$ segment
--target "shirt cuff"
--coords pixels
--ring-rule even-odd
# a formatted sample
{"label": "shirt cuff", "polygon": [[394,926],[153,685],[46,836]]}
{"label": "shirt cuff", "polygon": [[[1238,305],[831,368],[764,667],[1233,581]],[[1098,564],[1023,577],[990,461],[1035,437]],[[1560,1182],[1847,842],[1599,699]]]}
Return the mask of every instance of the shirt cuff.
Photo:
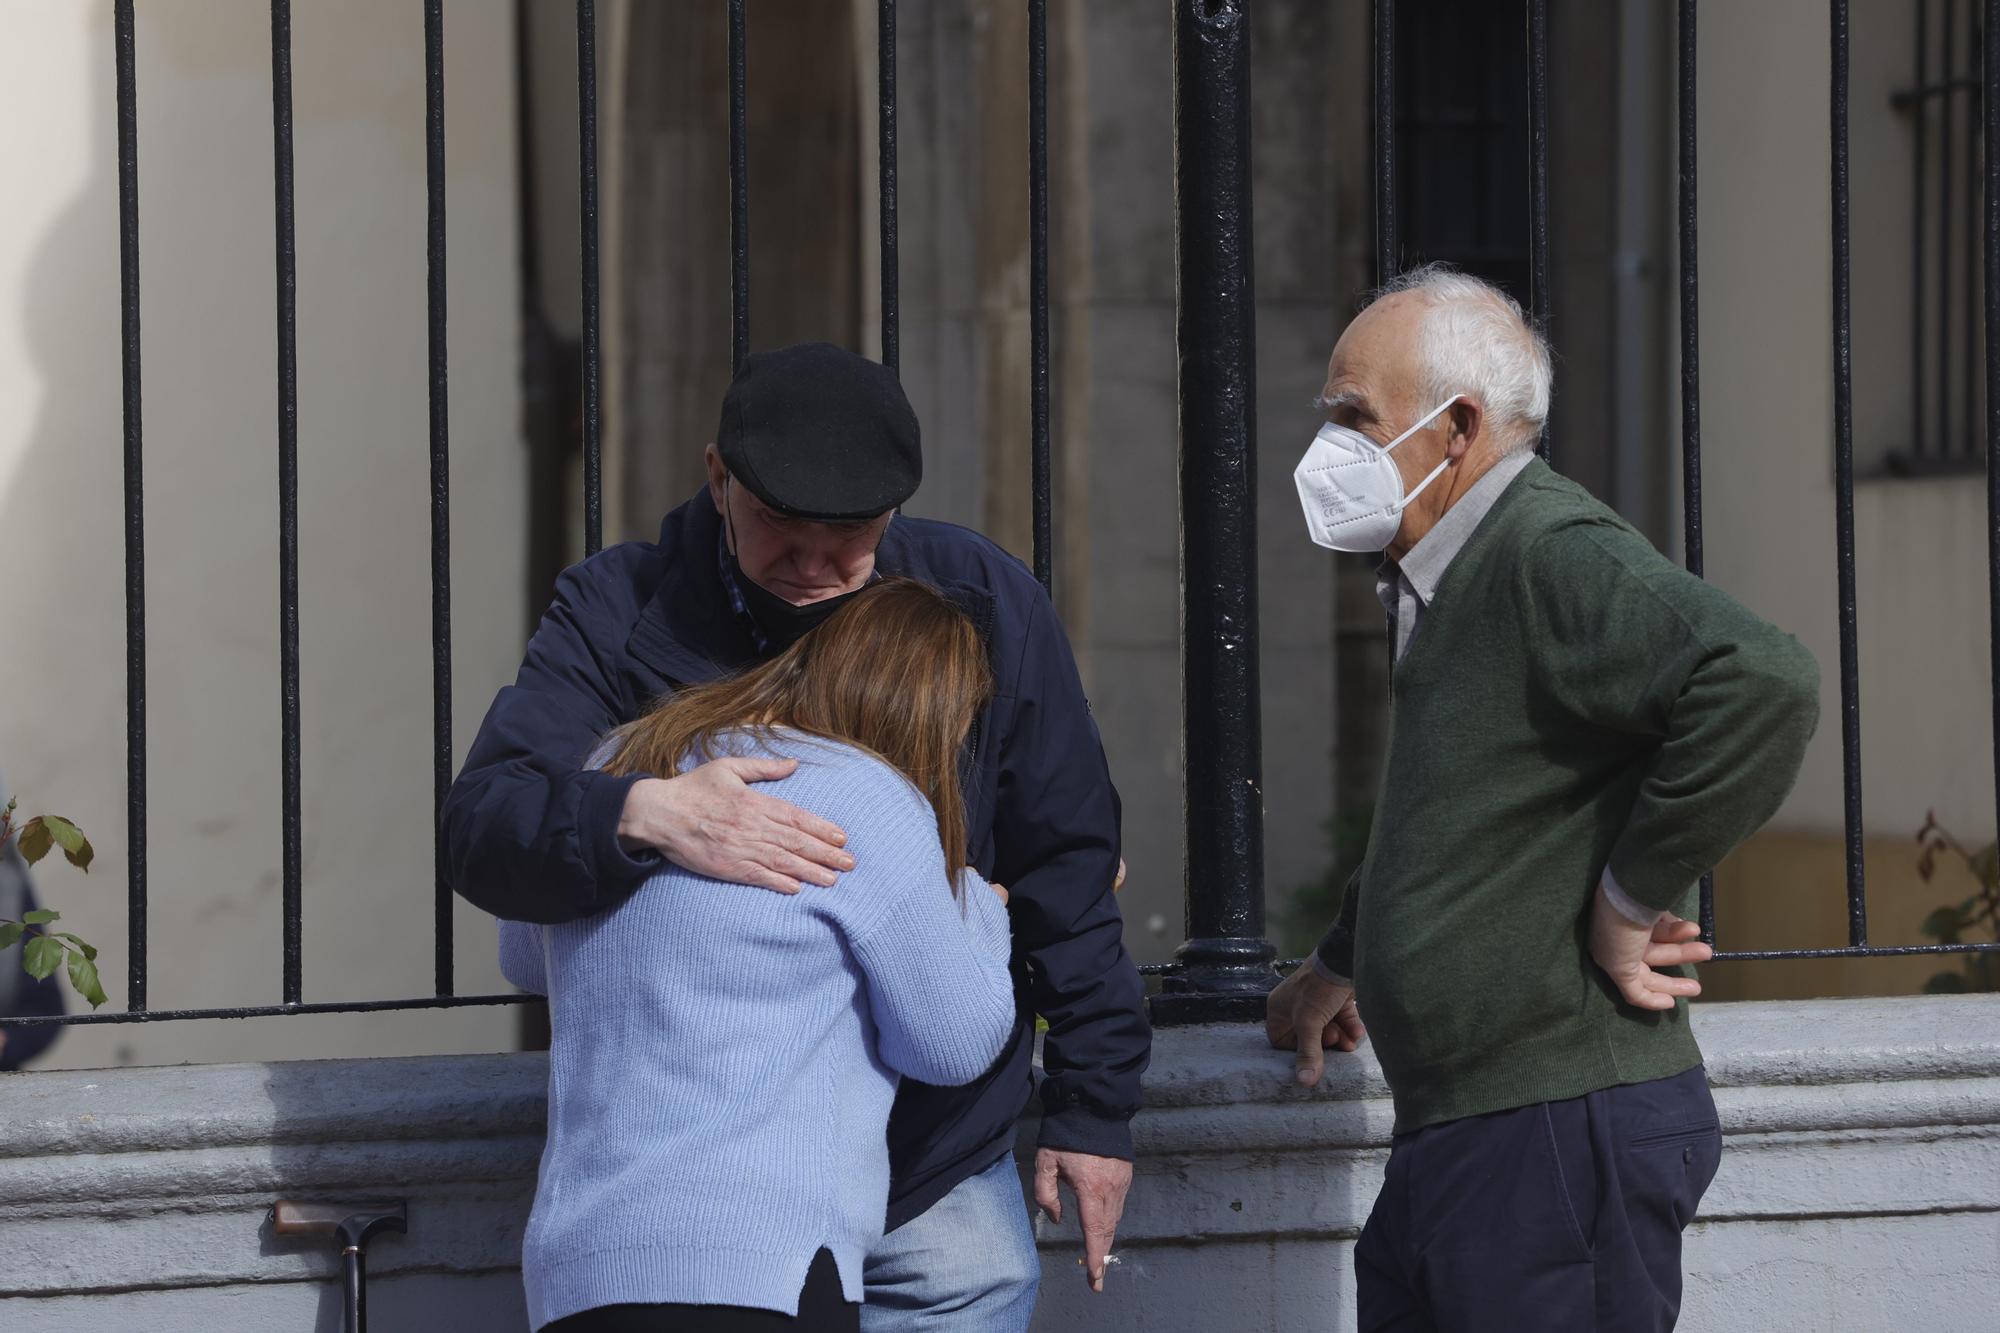
{"label": "shirt cuff", "polygon": [[584,863],[593,879],[593,911],[615,903],[663,864],[665,858],[649,848],[633,854],[622,845],[617,830],[630,788],[649,776],[645,774],[610,775],[600,772],[586,773],[584,790],[578,808],[578,835]]}
{"label": "shirt cuff", "polygon": [[1668,914],[1665,910],[1646,907],[1629,896],[1619,885],[1608,867],[1603,873],[1600,883],[1606,902],[1618,913],[1632,923],[1650,929]]}
{"label": "shirt cuff", "polygon": [[1059,1108],[1045,1106],[1039,1137],[1039,1147],[1128,1161],[1135,1160],[1129,1121],[1100,1115],[1089,1107],[1073,1103]]}
{"label": "shirt cuff", "polygon": [[1355,943],[1351,932],[1337,922],[1327,933],[1317,947],[1314,954],[1315,961],[1325,969],[1324,975],[1352,977],[1354,968],[1354,951]]}
{"label": "shirt cuff", "polygon": [[1336,986],[1351,987],[1353,983],[1351,978],[1344,976],[1329,967],[1319,953],[1315,952],[1309,959],[1308,963],[1313,972],[1320,980]]}

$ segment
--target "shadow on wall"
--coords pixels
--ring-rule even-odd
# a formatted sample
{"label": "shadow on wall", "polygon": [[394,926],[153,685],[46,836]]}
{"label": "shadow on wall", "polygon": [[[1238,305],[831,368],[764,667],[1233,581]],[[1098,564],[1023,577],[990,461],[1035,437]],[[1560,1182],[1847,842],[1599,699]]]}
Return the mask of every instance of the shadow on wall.
{"label": "shadow on wall", "polygon": [[98,853],[95,875],[39,875],[47,905],[63,912],[66,925],[103,947],[103,978],[115,1006],[125,999],[122,895],[117,894],[125,857],[122,775],[124,700],[121,571],[118,233],[109,6],[89,32],[88,105],[87,127],[59,123],[49,135],[88,143],[91,167],[82,190],[56,213],[23,267],[17,307],[5,316],[17,322],[28,381],[39,389],[37,410],[14,457],[0,456],[0,565],[6,588],[5,652],[0,654],[0,753],[26,810],[62,812],[84,827]]}
{"label": "shadow on wall", "polygon": [[[281,997],[281,750],[275,281],[269,11],[250,0],[183,0],[140,8],[136,35],[142,292],[150,999],[154,1007],[265,1005]],[[318,1001],[423,994],[431,990],[431,710],[422,14],[392,0],[358,0],[334,10],[303,6],[294,17],[298,322],[300,722],[305,999]],[[76,818],[101,853],[88,882],[45,884],[77,931],[98,944],[112,1007],[126,1004],[124,555],[117,154],[111,10],[106,6],[0,19],[0,42],[45,53],[36,131],[57,146],[27,153],[28,191],[75,190],[8,255],[23,266],[15,320],[35,406],[0,455],[0,568],[7,572],[9,634],[0,661],[0,758],[26,802]],[[511,27],[502,9],[453,3],[449,26],[455,712],[462,744],[490,692],[518,661],[521,490],[512,157]],[[65,1064],[493,1047],[506,1041],[507,1015],[468,1011],[310,1021],[310,1029],[206,1023],[72,1030],[55,1057]],[[457,983],[468,994],[492,984],[491,925],[460,908]]]}
{"label": "shadow on wall", "polygon": [[[144,475],[148,779],[154,1002],[229,1003],[249,989],[277,993],[279,894],[276,504],[272,201],[268,163],[269,126],[239,125],[240,158],[198,141],[254,90],[268,105],[269,35],[253,11],[141,18],[138,32],[139,212],[142,234]],[[126,685],[119,235],[113,46],[108,7],[88,24],[83,113],[91,172],[34,251],[19,312],[42,405],[0,506],[0,566],[8,570],[14,624],[0,678],[13,778],[34,802],[68,813],[89,832],[101,855],[88,884],[48,885],[67,922],[101,945],[111,1007],[125,1005],[128,950],[124,942]],[[108,1061],[129,1059],[137,1034],[73,1030],[64,1044]],[[191,969],[175,946],[200,942],[228,952]],[[192,987],[163,998],[157,981],[163,973],[193,973]],[[226,948],[244,937],[271,942],[262,949]]]}

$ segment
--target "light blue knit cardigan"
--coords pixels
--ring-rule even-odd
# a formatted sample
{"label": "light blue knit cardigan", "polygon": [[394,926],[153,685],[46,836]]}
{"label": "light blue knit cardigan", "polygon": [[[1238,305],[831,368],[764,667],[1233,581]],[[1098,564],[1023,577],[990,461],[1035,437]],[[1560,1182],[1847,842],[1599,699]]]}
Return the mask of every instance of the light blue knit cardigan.
{"label": "light blue knit cardigan", "polygon": [[811,1257],[824,1245],[834,1254],[848,1300],[861,1301],[863,1255],[882,1234],[889,1184],[886,1126],[899,1074],[946,1085],[973,1081],[998,1057],[1015,1023],[1006,908],[970,870],[960,900],[951,895],[932,807],[897,770],[852,748],[782,731],[762,740],[738,733],[721,737],[721,753],[798,758],[793,776],[757,787],[843,827],[858,865],[829,889],[810,886],[796,896],[714,881],[670,865],[612,910],[555,927],[502,922],[501,965],[509,981],[548,996],[552,1028],[547,1141],[524,1243],[524,1280],[533,1327],[600,1305],[635,1301],[746,1305],[794,1314]]}

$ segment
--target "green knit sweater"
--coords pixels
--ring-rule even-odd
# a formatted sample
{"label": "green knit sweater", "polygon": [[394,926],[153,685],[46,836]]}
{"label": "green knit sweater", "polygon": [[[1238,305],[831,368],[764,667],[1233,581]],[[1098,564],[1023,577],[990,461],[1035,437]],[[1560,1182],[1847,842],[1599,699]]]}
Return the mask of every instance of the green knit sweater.
{"label": "green knit sweater", "polygon": [[1329,968],[1355,979],[1357,1000],[1394,1095],[1397,1131],[1672,1075],[1700,1063],[1684,1002],[1668,1013],[1627,1007],[1587,954],[1589,907],[1604,869],[1639,904],[1690,915],[1697,879],[1773,815],[1792,785],[1817,719],[1818,669],[1800,644],[1662,556],[1644,537],[1577,486],[1536,461],[1508,487],[1443,576],[1411,646],[1394,671],[1388,750],[1367,856],[1319,953]]}

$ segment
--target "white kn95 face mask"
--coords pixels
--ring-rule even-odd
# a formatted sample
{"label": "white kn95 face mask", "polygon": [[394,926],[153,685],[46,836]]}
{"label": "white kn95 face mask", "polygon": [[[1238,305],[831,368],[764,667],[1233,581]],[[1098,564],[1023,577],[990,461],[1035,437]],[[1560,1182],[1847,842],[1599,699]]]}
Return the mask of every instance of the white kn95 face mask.
{"label": "white kn95 face mask", "polygon": [[1330,422],[1323,424],[1293,473],[1311,539],[1320,546],[1342,552],[1373,553],[1389,547],[1400,529],[1402,511],[1450,465],[1447,456],[1408,494],[1390,452],[1447,410],[1462,395],[1454,395],[1415,422],[1410,428],[1385,445],[1379,445],[1357,430]]}

